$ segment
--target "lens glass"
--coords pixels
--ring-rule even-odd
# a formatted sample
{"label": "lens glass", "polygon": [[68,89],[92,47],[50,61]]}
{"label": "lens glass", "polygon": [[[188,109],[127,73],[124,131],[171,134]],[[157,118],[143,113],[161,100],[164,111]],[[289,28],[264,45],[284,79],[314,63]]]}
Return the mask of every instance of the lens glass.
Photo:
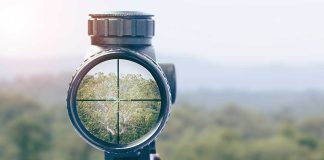
{"label": "lens glass", "polygon": [[155,80],[149,71],[144,67],[134,62],[122,59],[115,59],[102,62],[90,70],[84,77],[79,86],[77,94],[77,109],[79,117],[85,128],[94,136],[106,142],[114,144],[129,144],[141,138],[150,132],[157,124],[161,108],[161,99],[158,86]]}

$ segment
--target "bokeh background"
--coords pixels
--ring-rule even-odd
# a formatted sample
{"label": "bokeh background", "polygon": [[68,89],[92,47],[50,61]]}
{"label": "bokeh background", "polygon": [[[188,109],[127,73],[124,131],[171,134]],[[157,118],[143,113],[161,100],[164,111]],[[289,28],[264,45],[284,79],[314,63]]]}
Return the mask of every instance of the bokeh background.
{"label": "bokeh background", "polygon": [[0,160],[41,160],[45,159],[62,160],[84,160],[103,159],[103,154],[85,143],[74,131],[67,116],[65,102],[66,93],[71,76],[76,67],[81,63],[91,42],[87,34],[87,21],[89,13],[111,10],[138,10],[155,14],[156,26],[156,34],[154,41],[159,62],[172,62],[176,63],[179,89],[177,102],[173,107],[173,111],[167,127],[158,139],[158,151],[163,159],[168,160],[296,160],[324,160],[324,20],[324,2],[320,0],[167,0],[160,1],[142,0],[93,0],[89,1],[81,0],[0,0]]}

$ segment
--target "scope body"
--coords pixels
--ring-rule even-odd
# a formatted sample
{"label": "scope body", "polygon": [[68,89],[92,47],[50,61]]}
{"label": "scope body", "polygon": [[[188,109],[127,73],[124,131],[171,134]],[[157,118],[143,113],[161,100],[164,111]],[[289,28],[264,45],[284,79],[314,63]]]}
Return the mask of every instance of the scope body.
{"label": "scope body", "polygon": [[175,65],[168,63],[157,64],[155,52],[151,39],[154,35],[154,29],[155,23],[151,15],[140,12],[118,12],[108,12],[97,14],[90,14],[91,17],[88,22],[88,32],[91,37],[91,45],[86,55],[85,60],[81,65],[73,77],[68,93],[67,102],[67,108],[72,124],[81,137],[88,143],[98,149],[104,151],[105,155],[105,160],[148,160],[156,154],[155,143],[155,139],[161,132],[165,126],[169,117],[171,110],[171,104],[175,102],[176,96],[176,80]]}

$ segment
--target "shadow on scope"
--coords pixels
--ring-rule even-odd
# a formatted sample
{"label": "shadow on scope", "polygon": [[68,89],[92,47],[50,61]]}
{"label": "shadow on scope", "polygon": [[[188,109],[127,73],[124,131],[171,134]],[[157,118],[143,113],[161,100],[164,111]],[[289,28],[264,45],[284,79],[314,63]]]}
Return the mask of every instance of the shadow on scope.
{"label": "shadow on scope", "polygon": [[155,80],[149,71],[144,67],[134,62],[122,59],[112,59],[101,63],[90,70],[83,78],[78,89],[77,96],[77,111],[81,121],[85,128],[94,136],[103,141],[113,144],[129,144],[143,137],[153,129],[157,124],[161,109],[161,98],[158,86]]}

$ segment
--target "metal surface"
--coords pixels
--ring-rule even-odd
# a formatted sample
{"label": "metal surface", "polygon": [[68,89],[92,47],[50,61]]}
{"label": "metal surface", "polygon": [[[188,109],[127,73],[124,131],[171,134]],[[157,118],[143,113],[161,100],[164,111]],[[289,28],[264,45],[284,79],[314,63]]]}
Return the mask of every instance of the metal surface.
{"label": "metal surface", "polygon": [[[150,144],[160,133],[163,129],[168,119],[170,112],[171,98],[171,94],[170,89],[167,78],[160,67],[149,57],[127,49],[119,48],[121,49],[116,49],[102,52],[89,58],[80,68],[76,73],[71,82],[67,100],[69,116],[74,127],[77,131],[88,143],[101,150],[111,153],[119,154],[123,155],[129,152],[135,152]],[[132,61],[141,65],[147,69],[152,75],[157,83],[160,91],[161,97],[161,110],[157,124],[154,129],[145,136],[138,140],[132,143],[125,145],[118,145],[105,142],[92,135],[83,125],[78,115],[76,104],[77,100],[76,97],[78,88],[83,78],[93,67],[102,62],[111,59],[124,59]]]}
{"label": "metal surface", "polygon": [[105,12],[104,12],[93,14],[88,15],[91,16],[93,18],[101,18],[113,17],[132,18],[149,18],[155,16],[151,14],[138,11],[107,11]]}
{"label": "metal surface", "polygon": [[[141,12],[127,11],[114,11],[88,15],[91,17],[88,21],[88,33],[91,37],[91,47],[87,55],[85,61],[76,72],[72,79],[68,93],[67,102],[69,116],[73,125],[76,130],[84,140],[93,146],[105,152],[105,160],[149,160],[150,158],[156,160],[160,159],[156,152],[155,143],[155,139],[161,132],[166,124],[170,114],[170,105],[175,102],[176,96],[176,76],[174,64],[157,64],[156,61],[154,48],[151,44],[155,31],[155,21],[152,19],[153,15]],[[159,119],[158,127],[144,139],[140,140],[138,143],[127,146],[121,146],[108,144],[93,136],[85,129],[77,115],[76,106],[76,101],[116,101],[111,99],[76,99],[76,93],[79,85],[84,75],[94,66],[105,60],[114,58],[131,60],[141,65],[151,72],[160,87],[161,99],[119,99],[119,101],[161,101],[164,108]]]}
{"label": "metal surface", "polygon": [[106,152],[105,153],[105,160],[150,160],[150,147],[149,145],[145,147],[137,152],[122,154],[114,154]]}
{"label": "metal surface", "polygon": [[151,38],[139,37],[108,37],[94,36],[92,37],[91,38],[91,44],[96,45],[122,45],[120,44],[127,45],[151,45],[152,41],[152,39]]}
{"label": "metal surface", "polygon": [[154,61],[156,61],[155,49],[154,49],[153,45],[128,45],[122,44],[124,45],[118,44],[110,44],[108,45],[91,45],[85,57],[85,60],[89,59],[92,56],[98,53],[108,50],[117,50],[120,48],[126,48],[133,51],[143,55],[147,56]]}
{"label": "metal surface", "polygon": [[172,98],[172,103],[175,103],[176,99],[177,87],[176,81],[177,83],[176,76],[176,72],[175,65],[170,63],[161,63],[159,64],[166,76],[168,80],[170,86]]}
{"label": "metal surface", "polygon": [[90,14],[91,18],[88,21],[88,33],[92,38],[92,44],[142,44],[147,45],[151,44],[151,39],[154,35],[155,22],[152,18],[152,15],[139,12],[123,11],[125,12],[110,12],[95,14]]}
{"label": "metal surface", "polygon": [[116,18],[110,19],[112,18],[104,18],[100,19],[94,18],[96,19],[90,19],[88,22],[89,27],[88,30],[88,34],[92,36],[98,36],[113,37],[117,36],[118,37],[153,37],[154,35],[154,20],[150,19],[132,19]]}

